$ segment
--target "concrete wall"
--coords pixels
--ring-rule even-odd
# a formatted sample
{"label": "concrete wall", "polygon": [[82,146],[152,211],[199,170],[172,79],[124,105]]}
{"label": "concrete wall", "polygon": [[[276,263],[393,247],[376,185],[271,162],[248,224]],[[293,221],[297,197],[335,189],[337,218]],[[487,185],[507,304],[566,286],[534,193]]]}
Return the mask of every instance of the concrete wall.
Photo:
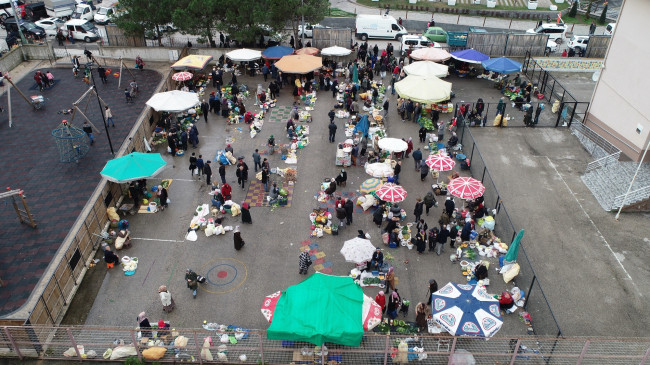
{"label": "concrete wall", "polygon": [[0,60],[0,70],[4,73],[8,72],[12,70],[17,66],[23,62],[23,54],[21,49],[18,47],[11,50],[4,55]]}
{"label": "concrete wall", "polygon": [[[638,161],[650,137],[650,110],[647,106],[648,91],[647,61],[650,57],[650,42],[644,41],[639,36],[639,30],[644,29],[650,14],[650,2],[644,1],[625,1],[620,13],[615,32],[612,38],[611,43],[600,78],[596,86],[592,100],[588,118],[590,122],[610,131],[632,147],[626,153],[633,161]],[[636,131],[639,126],[641,131]]]}
{"label": "concrete wall", "polygon": [[26,60],[49,60],[47,59],[53,60],[55,59],[54,54],[49,44],[43,45],[22,45],[23,54]]}
{"label": "concrete wall", "polygon": [[[170,62],[170,55],[170,51],[174,56],[171,57],[177,57],[180,53],[181,50],[177,48],[151,47],[123,47],[101,46],[98,53],[100,56],[117,59],[122,58],[126,60],[133,60],[139,55],[145,62],[149,61],[154,62]],[[171,61],[175,61],[175,58]]]}

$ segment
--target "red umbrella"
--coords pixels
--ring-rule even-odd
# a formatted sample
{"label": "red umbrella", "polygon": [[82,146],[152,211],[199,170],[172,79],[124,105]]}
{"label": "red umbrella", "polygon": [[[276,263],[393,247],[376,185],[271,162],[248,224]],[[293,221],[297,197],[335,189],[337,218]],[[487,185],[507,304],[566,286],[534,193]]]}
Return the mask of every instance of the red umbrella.
{"label": "red umbrella", "polygon": [[261,309],[262,313],[265,317],[269,323],[271,323],[275,309],[279,299],[282,294],[281,290],[270,295],[266,296]]}
{"label": "red umbrella", "polygon": [[456,197],[463,199],[474,199],[483,195],[485,191],[485,186],[479,181],[473,178],[469,177],[459,177],[451,180],[447,187],[449,193]]}
{"label": "red umbrella", "polygon": [[304,47],[306,48],[302,48],[295,51],[295,54],[300,55],[314,55],[318,54],[320,50],[318,48],[312,47]]}
{"label": "red umbrella", "polygon": [[447,171],[452,170],[455,165],[455,162],[451,157],[440,154],[435,154],[427,157],[425,161],[428,166],[433,169],[439,171]]}
{"label": "red umbrella", "polygon": [[189,72],[183,71],[184,72],[179,72],[175,73],[172,77],[173,80],[178,81],[185,81],[189,80],[193,78],[193,74]]}
{"label": "red umbrella", "polygon": [[377,195],[381,200],[389,202],[401,202],[406,198],[407,194],[406,190],[402,186],[391,183],[386,183],[379,188],[376,192]]}

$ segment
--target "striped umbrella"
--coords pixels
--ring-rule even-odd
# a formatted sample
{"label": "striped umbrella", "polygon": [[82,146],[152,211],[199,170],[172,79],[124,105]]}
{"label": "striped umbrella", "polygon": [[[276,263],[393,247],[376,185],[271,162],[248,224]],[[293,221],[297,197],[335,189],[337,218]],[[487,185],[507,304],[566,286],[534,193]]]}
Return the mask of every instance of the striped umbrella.
{"label": "striped umbrella", "polygon": [[406,190],[402,186],[391,183],[386,183],[379,188],[376,192],[377,195],[381,200],[389,202],[401,202],[406,198],[407,194]]}
{"label": "striped umbrella", "polygon": [[454,196],[463,199],[474,199],[479,197],[483,195],[485,191],[485,186],[479,181],[473,178],[469,177],[458,177],[450,181],[447,188],[449,193]]}
{"label": "striped umbrella", "polygon": [[193,78],[193,74],[189,72],[183,71],[184,72],[179,72],[175,73],[172,75],[172,79],[175,81],[185,81],[189,80]]}
{"label": "striped umbrella", "polygon": [[304,47],[306,48],[302,48],[295,51],[295,54],[300,55],[314,55],[318,54],[320,50],[318,48],[312,47]]}
{"label": "striped umbrella", "polygon": [[365,180],[361,185],[359,191],[364,194],[369,194],[376,191],[382,184],[381,180],[376,178],[372,178]]}
{"label": "striped umbrella", "polygon": [[455,162],[451,157],[440,154],[435,154],[427,157],[425,163],[431,168],[438,171],[447,171],[452,170],[455,165]]}

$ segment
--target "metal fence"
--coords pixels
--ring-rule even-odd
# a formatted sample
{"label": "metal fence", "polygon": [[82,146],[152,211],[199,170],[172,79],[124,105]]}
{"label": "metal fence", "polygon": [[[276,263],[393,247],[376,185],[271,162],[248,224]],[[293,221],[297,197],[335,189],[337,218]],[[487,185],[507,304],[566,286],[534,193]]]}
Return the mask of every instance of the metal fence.
{"label": "metal fence", "polygon": [[556,127],[562,123],[562,126],[570,127],[574,121],[582,121],[589,107],[589,102],[577,100],[552,74],[539,65],[529,52],[527,53],[522,66],[522,71],[538,89],[549,103],[559,102],[559,111],[556,122]]}
{"label": "metal fence", "polygon": [[[195,363],[306,364],[392,364],[420,361],[425,364],[507,364],[523,363],[538,364],[579,364],[583,363],[614,364],[646,364],[650,355],[650,339],[572,338],[549,338],[532,336],[522,337],[464,338],[426,334],[416,335],[367,333],[358,348],[327,343],[324,350],[306,342],[269,340],[263,330],[249,330],[242,339],[233,329],[222,334],[240,338],[234,343],[222,344],[219,339],[222,333],[199,329],[175,329],[164,333],[153,329],[149,338],[153,341],[163,341],[157,345],[166,348],[164,356],[156,362],[163,363],[191,362]],[[122,362],[129,357],[143,359],[142,351],[149,347],[139,336],[138,330],[121,328],[75,327],[3,327],[0,333],[0,351],[5,358],[83,361],[103,360],[103,356],[109,348],[115,353],[118,346],[131,352],[131,356],[105,360]],[[402,341],[406,341],[409,348],[418,347],[424,350],[419,353],[398,351],[397,346]],[[174,341],[181,336],[187,340],[186,346],[175,346]],[[205,344],[206,337],[213,339],[211,343]]]}
{"label": "metal fence", "polygon": [[[467,102],[459,102],[455,104],[454,115],[460,122],[465,122],[473,127],[495,127],[494,122],[496,114],[498,103],[484,103],[484,109],[479,118],[469,116],[476,106],[476,102],[469,103]],[[544,101],[532,101],[528,104],[533,110],[533,119],[537,108],[542,108],[537,123],[534,127],[556,127],[557,117],[552,113],[550,105]],[[513,106],[514,103],[507,98],[504,98],[504,117],[509,119],[507,122],[507,127],[525,127],[524,118],[526,111],[516,106]],[[460,113],[460,105],[465,105],[468,111],[464,115]]]}
{"label": "metal fence", "polygon": [[[457,135],[463,147],[463,152],[471,160],[470,169],[471,176],[481,181],[485,185],[484,202],[486,208],[495,210],[495,234],[507,242],[512,242],[518,231],[514,225],[484,159],[469,129],[465,123],[458,123]],[[517,261],[520,266],[520,273],[515,279],[515,285],[525,290],[525,299],[524,310],[530,313],[533,320],[533,329],[536,334],[542,336],[561,336],[562,332],[544,292],[539,279],[526,253],[525,247],[527,240],[524,236]]]}

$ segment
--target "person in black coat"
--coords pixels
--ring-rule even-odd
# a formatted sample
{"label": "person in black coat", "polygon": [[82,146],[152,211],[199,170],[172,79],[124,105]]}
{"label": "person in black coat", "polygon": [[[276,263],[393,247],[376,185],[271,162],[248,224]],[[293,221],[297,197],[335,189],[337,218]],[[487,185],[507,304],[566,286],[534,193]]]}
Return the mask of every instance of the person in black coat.
{"label": "person in black coat", "polygon": [[467,219],[465,223],[461,232],[461,238],[463,242],[471,240],[470,239],[470,235],[472,230],[471,225],[471,219]]}
{"label": "person in black coat", "polygon": [[329,125],[328,127],[329,131],[329,141],[330,143],[334,143],[335,142],[335,138],[337,127],[337,126],[332,120]]}
{"label": "person in black coat", "polygon": [[340,173],[335,179],[337,186],[345,185],[345,184],[347,180],[347,173],[343,168]]}
{"label": "person in black coat", "polygon": [[447,227],[448,226],[443,226],[440,231],[437,238],[437,243],[438,245],[437,250],[437,254],[440,255],[444,250],[444,246],[449,236],[449,231]]}
{"label": "person in black coat", "polygon": [[252,224],[252,220],[251,215],[249,209],[249,204],[245,202],[241,204],[242,223]]}
{"label": "person in black coat", "polygon": [[245,244],[245,242],[241,237],[241,233],[238,226],[237,225],[234,231],[234,248],[238,251],[242,249]]}
{"label": "person in black coat", "polygon": [[346,213],[346,223],[349,225],[353,223],[353,219],[354,205],[353,201],[351,199],[347,199],[344,206]]}
{"label": "person in black coat", "polygon": [[450,218],[455,208],[455,204],[452,198],[451,197],[447,197],[447,199],[445,202],[445,210],[447,213]]}
{"label": "person in black coat", "polygon": [[209,159],[204,166],[204,174],[206,177],[206,183],[207,185],[211,185],[211,177],[212,173],[211,166],[210,167],[211,162]]}
{"label": "person in black coat", "polygon": [[201,104],[201,110],[206,124],[208,122],[207,120],[208,114],[210,107],[209,103],[204,100],[203,100]]}
{"label": "person in black coat", "polygon": [[373,213],[373,222],[378,226],[376,227],[380,227],[383,221],[384,208],[383,205],[380,205]]}
{"label": "person in black coat", "polygon": [[424,204],[421,198],[417,198],[414,210],[415,221],[418,222],[420,221],[420,218],[423,212],[423,208]]}

